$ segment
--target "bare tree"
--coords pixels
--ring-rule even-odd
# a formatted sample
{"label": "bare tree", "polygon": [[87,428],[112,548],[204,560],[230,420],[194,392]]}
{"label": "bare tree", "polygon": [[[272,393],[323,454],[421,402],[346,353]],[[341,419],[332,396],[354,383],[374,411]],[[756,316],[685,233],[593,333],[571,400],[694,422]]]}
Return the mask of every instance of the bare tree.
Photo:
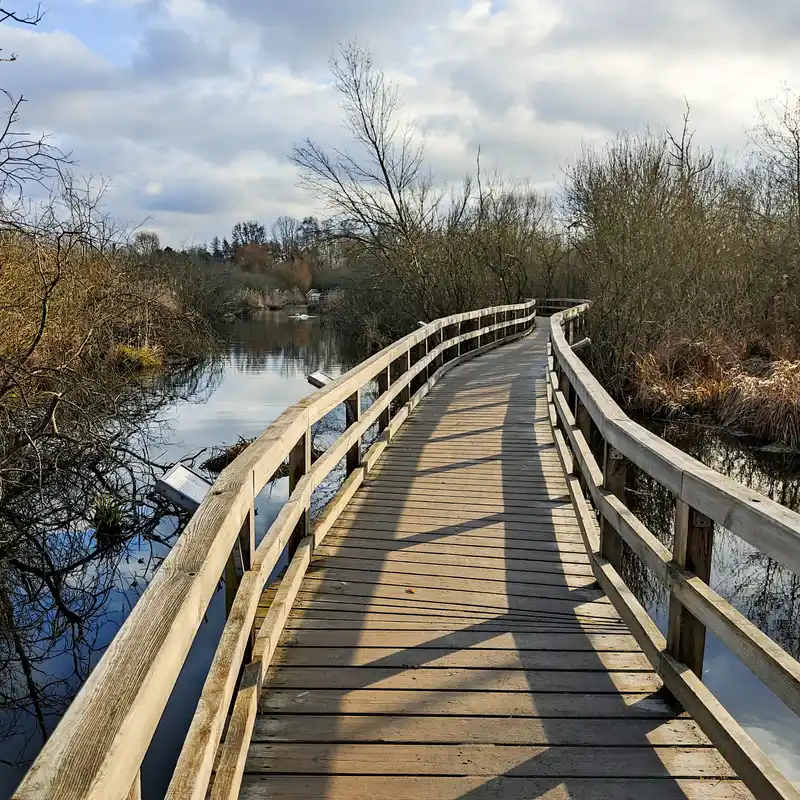
{"label": "bare tree", "polygon": [[149,231],[138,231],[133,238],[132,245],[136,253],[142,258],[149,258],[156,254],[160,249],[160,241],[158,236],[155,232]]}
{"label": "bare tree", "polygon": [[785,215],[785,221],[793,231],[796,240],[800,243],[800,96],[787,86],[782,97],[774,98],[759,110],[759,123],[750,133],[750,139],[755,146],[759,160],[764,169],[764,177],[773,189],[779,206]]}
{"label": "bare tree", "polygon": [[300,221],[292,217],[286,216],[279,216],[272,227],[272,237],[278,258],[283,261],[290,261],[302,254],[301,238],[302,228]]}
{"label": "bare tree", "polygon": [[329,61],[336,91],[341,95],[345,125],[351,137],[350,148],[328,148],[310,138],[296,145],[291,158],[300,171],[302,184],[327,206],[339,237],[357,244],[367,258],[380,264],[385,277],[402,283],[406,291],[395,301],[405,307],[409,316],[416,314],[430,315],[434,310],[418,281],[408,279],[424,275],[420,238],[435,222],[443,192],[433,192],[432,180],[424,165],[424,143],[412,120],[404,118],[398,88],[374,63],[370,51],[356,43],[350,43]]}
{"label": "bare tree", "polygon": [[[59,172],[71,161],[70,156],[51,144],[46,134],[31,134],[20,126],[20,111],[25,101],[24,95],[15,96],[6,89],[0,89],[0,93],[6,100],[5,122],[0,123],[0,202],[6,206],[21,202],[23,188],[27,182],[45,183],[58,176]],[[0,23],[9,22],[35,26],[42,20],[44,13],[38,4],[33,11],[26,13],[0,7]],[[11,62],[16,61],[17,55],[13,53],[0,61]]]}

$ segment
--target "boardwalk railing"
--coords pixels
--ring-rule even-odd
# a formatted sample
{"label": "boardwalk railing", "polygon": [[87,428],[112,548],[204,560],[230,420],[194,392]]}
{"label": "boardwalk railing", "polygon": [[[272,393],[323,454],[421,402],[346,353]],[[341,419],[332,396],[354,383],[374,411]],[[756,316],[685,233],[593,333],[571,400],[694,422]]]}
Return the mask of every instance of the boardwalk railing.
{"label": "boardwalk railing", "polygon": [[565,310],[588,303],[585,299],[559,298],[537,298],[536,305],[537,316],[542,317],[548,317]]}
{"label": "boardwalk railing", "polygon": [[[313,552],[404,420],[442,375],[458,363],[526,334],[535,323],[535,300],[520,304],[494,307],[447,317],[423,326],[287,410],[221,474],[37,758],[13,797],[28,800],[117,800],[140,797],[140,767],[221,576],[225,574],[230,611],[167,793],[172,800],[206,797],[216,762],[212,798],[236,796],[255,714],[260,683]],[[254,533],[254,499],[288,459],[290,496],[257,548]],[[348,427],[312,465],[311,426],[344,403]],[[291,561],[267,617],[254,637],[253,629],[259,598],[271,573],[287,547]],[[310,519],[311,494],[343,459],[348,477],[313,525]],[[379,394],[367,411],[361,412],[361,391],[377,379]],[[362,436],[375,424],[381,434],[364,454]],[[239,689],[226,734],[224,753],[217,752],[237,685]]]}
{"label": "boardwalk railing", "polygon": [[[629,419],[569,346],[581,335],[586,303],[550,317],[550,336],[548,398],[554,434],[595,576],[670,691],[695,720],[757,798],[799,798],[799,793],[707,689],[701,680],[706,629],[712,633],[796,714],[800,714],[800,664],[709,587],[714,524],[719,524],[794,573],[800,575],[800,515],[710,469]],[[630,462],[668,489],[675,496],[674,545],[671,553],[627,507],[625,496],[626,469]],[[668,629],[666,639],[620,577],[623,541],[668,590],[670,598]],[[585,498],[584,487],[601,520],[599,525]]]}

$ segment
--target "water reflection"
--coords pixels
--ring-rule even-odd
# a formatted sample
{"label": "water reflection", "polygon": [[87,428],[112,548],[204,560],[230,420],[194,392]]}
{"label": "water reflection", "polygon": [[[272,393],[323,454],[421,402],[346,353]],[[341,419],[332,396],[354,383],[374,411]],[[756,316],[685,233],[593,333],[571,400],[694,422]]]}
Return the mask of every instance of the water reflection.
{"label": "water reflection", "polygon": [[[716,525],[714,535],[711,586],[733,606],[795,658],[800,657],[800,578],[723,527]],[[795,716],[713,636],[707,638],[704,681],[792,780],[800,781],[800,733]],[[767,452],[742,439],[703,427],[647,422],[647,426],[706,465],[796,511],[800,511],[800,462],[796,455]],[[633,467],[629,470],[627,502],[633,511],[659,540],[671,549],[673,541],[674,496],[642,471]],[[663,586],[627,548],[623,563],[623,577],[665,634],[667,624],[668,596]]]}
{"label": "water reflection", "polygon": [[221,377],[219,359],[212,352],[207,359],[187,363],[117,398],[112,411],[97,407],[91,438],[73,439],[65,436],[38,451],[41,461],[36,483],[18,481],[5,492],[0,514],[3,548],[2,572],[0,576],[0,759],[4,768],[0,775],[2,793],[9,793],[20,773],[38,751],[138,597],[183,521],[176,511],[150,492],[154,472],[161,466],[150,453],[164,432],[158,412],[166,405],[187,397],[209,397]]}
{"label": "water reflection", "polygon": [[[19,497],[2,520],[4,556],[0,574],[0,798],[8,797],[128,614],[186,522],[185,516],[150,491],[162,468],[202,448],[261,432],[284,408],[312,391],[304,376],[316,369],[339,375],[341,366],[334,334],[317,320],[293,321],[276,313],[222,329],[222,344],[201,361],[185,364],[119,399],[96,448],[61,451],[58,467],[45,472],[41,489]],[[145,764],[143,775],[145,796],[162,797],[224,621],[219,591],[196,639]],[[262,536],[286,497],[285,480],[263,491],[257,502],[257,531]],[[98,498],[108,515],[98,517]]]}

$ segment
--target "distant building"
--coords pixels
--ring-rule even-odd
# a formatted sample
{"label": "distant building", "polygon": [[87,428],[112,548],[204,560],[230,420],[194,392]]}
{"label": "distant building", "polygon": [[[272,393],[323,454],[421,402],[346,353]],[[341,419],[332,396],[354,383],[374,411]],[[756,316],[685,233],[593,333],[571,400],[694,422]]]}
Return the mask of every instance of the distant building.
{"label": "distant building", "polygon": [[321,303],[322,297],[322,293],[318,290],[312,289],[307,292],[306,297],[306,302],[307,306],[312,307],[318,307]]}

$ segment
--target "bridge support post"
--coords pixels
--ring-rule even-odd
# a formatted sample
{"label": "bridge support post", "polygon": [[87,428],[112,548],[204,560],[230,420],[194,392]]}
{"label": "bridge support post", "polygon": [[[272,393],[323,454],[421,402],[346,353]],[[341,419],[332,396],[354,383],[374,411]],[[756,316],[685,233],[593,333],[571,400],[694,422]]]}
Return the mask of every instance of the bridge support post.
{"label": "bridge support post", "polygon": [[[305,433],[298,441],[290,452],[289,459],[289,490],[290,494],[311,467],[311,432],[308,428]],[[287,551],[289,559],[293,556],[299,543],[311,531],[310,518],[310,509],[306,507],[291,536],[287,545]]]}
{"label": "bridge support post", "polygon": [[[674,532],[673,559],[677,565],[693,573],[707,585],[710,581],[714,526],[714,522],[676,497]],[[670,600],[667,645],[669,654],[689,667],[698,677],[702,677],[706,631],[705,626],[686,609],[672,594]]]}
{"label": "bridge support post", "polygon": [[[604,464],[603,468],[604,488],[612,493],[624,503],[627,466],[624,456],[607,442],[604,442]],[[604,517],[601,522],[600,547],[601,555],[606,558],[617,572],[621,574],[622,556],[622,540],[619,534]]]}
{"label": "bridge support post", "polygon": [[[348,398],[345,403],[346,415],[346,428],[350,427],[360,419],[360,405],[361,391],[359,388],[355,393]],[[352,447],[347,451],[346,458],[346,473],[348,476],[359,466],[361,459],[360,448],[361,450],[361,437],[359,437]]]}

